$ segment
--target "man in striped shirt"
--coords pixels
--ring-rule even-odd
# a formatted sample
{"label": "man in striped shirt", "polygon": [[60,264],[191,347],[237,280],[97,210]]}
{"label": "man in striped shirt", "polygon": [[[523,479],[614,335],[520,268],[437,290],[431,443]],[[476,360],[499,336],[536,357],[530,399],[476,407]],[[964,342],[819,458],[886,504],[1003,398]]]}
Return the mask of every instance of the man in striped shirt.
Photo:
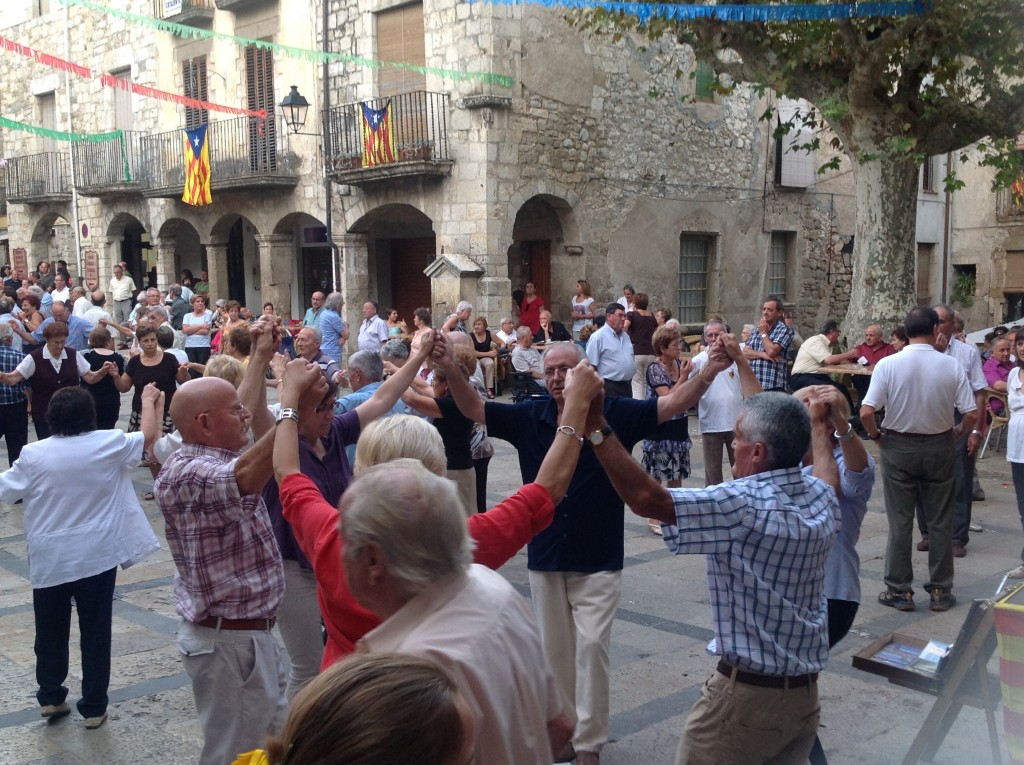
{"label": "man in striped shirt", "polygon": [[[809,402],[810,416],[801,401],[781,393],[763,393],[745,400],[735,425],[735,481],[701,489],[665,489],[648,477],[613,435],[593,447],[617,492],[639,514],[660,519],[666,544],[674,554],[705,554],[716,643],[721,659],[685,723],[676,763],[748,764],[761,762],[806,763],[816,734],[819,715],[817,677],[828,658],[827,608],[823,585],[826,558],[838,527],[838,471],[832,454],[829,406],[820,400]],[[592,406],[586,430],[605,428],[602,408]],[[810,443],[814,458],[814,476],[804,476],[799,465]]]}

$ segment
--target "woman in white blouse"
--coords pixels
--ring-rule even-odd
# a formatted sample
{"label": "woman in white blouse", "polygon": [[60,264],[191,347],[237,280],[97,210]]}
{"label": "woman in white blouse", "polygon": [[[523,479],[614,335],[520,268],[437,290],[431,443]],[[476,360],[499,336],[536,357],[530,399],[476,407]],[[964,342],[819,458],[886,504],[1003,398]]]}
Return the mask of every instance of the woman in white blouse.
{"label": "woman in white blouse", "polygon": [[[1024,377],[1021,372],[1024,368],[1024,332],[1016,337],[1014,352],[1017,366],[1009,372],[1007,380],[1007,398],[1010,417],[1008,427],[1006,458],[1011,464],[1011,473],[1016,496],[1017,508],[1024,528],[1024,388]],[[1008,573],[1008,577],[1018,579],[1024,579],[1024,548],[1021,555],[1022,564]]]}
{"label": "woman in white blouse", "polygon": [[[164,395],[152,385],[144,393],[142,432],[130,434],[120,430],[97,430],[95,406],[91,394],[79,387],[60,389],[52,398],[46,413],[53,436],[26,445],[14,467],[0,475],[0,500],[9,503],[24,499],[24,520],[36,630],[35,642],[37,694],[42,716],[52,721],[70,714],[65,683],[68,674],[71,607],[74,601],[81,633],[82,699],[76,704],[88,730],[97,728],[106,721],[111,657],[112,605],[117,565],[127,568],[159,549],[159,544],[136,496],[130,472],[158,435]],[[73,490],[68,490],[68,465],[75,465]]]}

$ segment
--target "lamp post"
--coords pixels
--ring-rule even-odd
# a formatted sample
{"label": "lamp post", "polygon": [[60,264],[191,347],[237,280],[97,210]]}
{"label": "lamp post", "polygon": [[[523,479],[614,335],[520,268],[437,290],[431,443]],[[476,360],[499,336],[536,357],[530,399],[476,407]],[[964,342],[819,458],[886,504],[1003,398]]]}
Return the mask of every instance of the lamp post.
{"label": "lamp post", "polygon": [[284,98],[279,105],[283,111],[286,124],[291,131],[296,134],[304,127],[309,106],[309,101],[298,92],[297,86],[292,85],[290,91]]}

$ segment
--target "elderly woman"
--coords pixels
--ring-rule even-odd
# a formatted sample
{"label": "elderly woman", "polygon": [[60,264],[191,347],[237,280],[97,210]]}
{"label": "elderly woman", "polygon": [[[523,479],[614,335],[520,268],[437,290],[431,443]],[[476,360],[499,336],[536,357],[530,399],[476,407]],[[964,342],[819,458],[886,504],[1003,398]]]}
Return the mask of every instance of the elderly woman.
{"label": "elderly woman", "polygon": [[192,300],[193,312],[186,314],[182,321],[182,330],[186,337],[184,345],[184,349],[190,362],[201,364],[206,364],[211,354],[211,330],[213,322],[213,313],[207,309],[206,298],[200,294],[195,294]]}
{"label": "elderly woman", "polygon": [[344,304],[344,299],[340,292],[331,292],[325,300],[320,320],[320,330],[322,337],[320,349],[324,356],[334,361],[340,366],[342,362],[342,350],[349,337],[349,331],[341,315]]}
{"label": "elderly woman", "polygon": [[494,399],[494,390],[495,365],[498,354],[495,343],[490,332],[487,327],[486,317],[478,315],[473,324],[473,331],[470,336],[477,361],[484,374],[487,398]]}
{"label": "elderly woman", "polygon": [[107,361],[116,364],[116,376],[112,372],[95,383],[82,382],[82,386],[92,394],[96,409],[97,427],[102,430],[115,428],[119,417],[120,409],[120,394],[115,381],[125,370],[125,358],[114,350],[114,341],[108,330],[103,326],[96,326],[89,334],[88,341],[90,350],[82,354],[94,372],[101,370]]}
{"label": "elderly woman", "polygon": [[39,297],[29,291],[21,300],[22,313],[21,318],[28,332],[33,332],[37,330],[45,318],[41,312],[41,303]]}
{"label": "elderly woman", "polygon": [[[683,413],[659,425],[652,437],[643,441],[642,450],[642,464],[646,472],[659,482],[666,482],[669,488],[682,487],[682,480],[690,475],[690,458],[689,453],[692,443],[688,434],[687,414]],[[685,380],[689,376],[690,361],[683,362],[680,357],[682,336],[678,328],[660,327],[654,332],[651,342],[655,357],[654,361],[647,367],[646,378],[649,399],[655,399],[669,394],[673,386],[681,379]],[[648,520],[652,532],[661,535],[661,525],[655,521]]]}
{"label": "elderly woman", "polygon": [[[83,696],[76,705],[87,729],[99,728],[107,718],[108,695],[111,661],[112,606],[117,565],[128,568],[160,547],[136,496],[129,471],[156,437],[161,395],[154,387],[146,390],[142,433],[127,434],[120,430],[96,430],[96,411],[90,393],[76,387],[56,391],[45,412],[53,437],[26,445],[14,466],[0,476],[0,499],[7,503],[24,500],[24,520],[36,631],[35,643],[37,694],[42,716],[52,722],[70,714],[66,688],[72,603],[79,616]],[[73,491],[67,485],[68,465],[75,465]]]}
{"label": "elderly woman", "polygon": [[442,326],[443,331],[448,332],[456,331],[466,333],[470,332],[466,323],[473,311],[473,306],[467,301],[463,300],[457,304],[455,312],[448,317]]}
{"label": "elderly woman", "polygon": [[107,375],[118,373],[114,362],[105,362],[100,369],[94,371],[82,355],[66,346],[68,331],[67,324],[54,321],[43,328],[44,345],[28,354],[13,372],[0,373],[0,382],[6,385],[16,385],[27,380],[32,379],[30,397],[31,413],[38,441],[48,438],[51,434],[46,414],[51,399],[58,390],[70,387],[78,387],[81,380],[94,384]]}

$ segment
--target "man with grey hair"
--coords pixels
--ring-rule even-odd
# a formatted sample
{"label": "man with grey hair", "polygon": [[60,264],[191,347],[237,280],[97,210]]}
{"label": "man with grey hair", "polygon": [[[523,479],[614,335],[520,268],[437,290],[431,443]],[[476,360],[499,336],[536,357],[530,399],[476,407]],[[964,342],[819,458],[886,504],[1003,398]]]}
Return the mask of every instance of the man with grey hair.
{"label": "man with grey hair", "polygon": [[166,301],[170,318],[170,323],[173,329],[177,331],[181,331],[184,316],[190,311],[189,305],[182,295],[182,286],[176,283],[169,286]]}
{"label": "man with grey hair", "polygon": [[[820,710],[816,678],[828,660],[827,604],[824,590],[825,564],[837,528],[839,475],[832,449],[831,403],[808,392],[807,405],[784,393],[762,393],[745,400],[734,426],[736,456],[735,481],[701,489],[663,488],[643,471],[612,432],[593,449],[615,489],[637,514],[662,520],[665,543],[673,554],[705,554],[715,636],[715,653],[722,658],[685,722],[676,764],[711,763],[807,762],[816,734]],[[607,427],[602,411],[592,408],[587,429]],[[801,473],[801,461],[809,446],[813,451],[813,476]]]}
{"label": "man with grey hair", "polygon": [[367,469],[356,478],[342,498],[340,527],[345,575],[355,599],[383,621],[358,642],[358,650],[365,653],[397,652],[429,658],[451,674],[468,702],[475,723],[474,762],[501,765],[549,765],[570,734],[571,723],[548,666],[530,606],[501,575],[471,561],[471,545],[454,483],[429,472],[418,460],[401,459]]}
{"label": "man with grey hair", "polygon": [[91,302],[86,296],[85,288],[79,285],[77,285],[71,288],[70,296],[70,300],[72,307],[72,314],[84,319],[85,314],[91,306]]}
{"label": "man with grey hair", "polygon": [[541,353],[533,345],[533,334],[527,326],[520,326],[516,331],[517,344],[512,350],[510,358],[514,369],[519,372],[530,373],[533,382],[542,388],[546,388],[546,383],[543,373]]}
{"label": "man with grey hair", "polygon": [[131,276],[126,274],[122,264],[114,264],[113,269],[113,276],[109,283],[109,289],[114,306],[114,316],[117,323],[122,325],[127,323],[133,307],[132,302],[137,288]]}
{"label": "man with grey hair", "polygon": [[358,350],[367,350],[376,354],[388,339],[388,327],[385,321],[379,316],[377,303],[373,301],[365,301],[361,312],[363,317],[358,334]]}
{"label": "man with grey hair", "polygon": [[341,365],[342,360],[342,349],[349,337],[349,331],[341,313],[344,306],[344,298],[340,292],[332,292],[325,299],[322,313],[319,318],[320,322],[318,328],[321,333],[321,349],[325,356]]}
{"label": "man with grey hair", "polygon": [[392,339],[384,344],[380,351],[380,357],[385,366],[389,363],[395,367],[400,367],[404,365],[409,356],[409,349],[404,341],[397,339]]}
{"label": "man with grey hair", "polygon": [[448,317],[442,326],[442,330],[447,332],[458,331],[468,334],[470,331],[466,323],[471,315],[473,310],[472,304],[467,301],[463,300],[457,304],[455,312]]}
{"label": "man with grey hair", "polygon": [[322,333],[316,326],[308,325],[303,327],[296,333],[294,341],[295,349],[299,356],[318,365],[326,378],[338,382],[340,372],[337,362],[333,359],[326,356],[321,349]]}
{"label": "man with grey hair", "polygon": [[[342,385],[346,383],[352,389],[352,393],[339,397],[335,404],[335,413],[340,414],[353,410],[373,396],[383,383],[383,362],[379,354],[368,351],[359,351],[350,356],[346,371],[342,377]],[[383,416],[402,413],[407,414],[412,412],[400,399]],[[345,447],[350,465],[355,464],[356,441]]]}
{"label": "man with grey hair", "polygon": [[[0,435],[5,439],[9,465],[13,467],[28,439],[27,399],[23,382],[16,385],[0,384]],[[10,347],[15,336],[10,323],[0,321],[0,373],[14,372],[24,358],[24,354]]]}

